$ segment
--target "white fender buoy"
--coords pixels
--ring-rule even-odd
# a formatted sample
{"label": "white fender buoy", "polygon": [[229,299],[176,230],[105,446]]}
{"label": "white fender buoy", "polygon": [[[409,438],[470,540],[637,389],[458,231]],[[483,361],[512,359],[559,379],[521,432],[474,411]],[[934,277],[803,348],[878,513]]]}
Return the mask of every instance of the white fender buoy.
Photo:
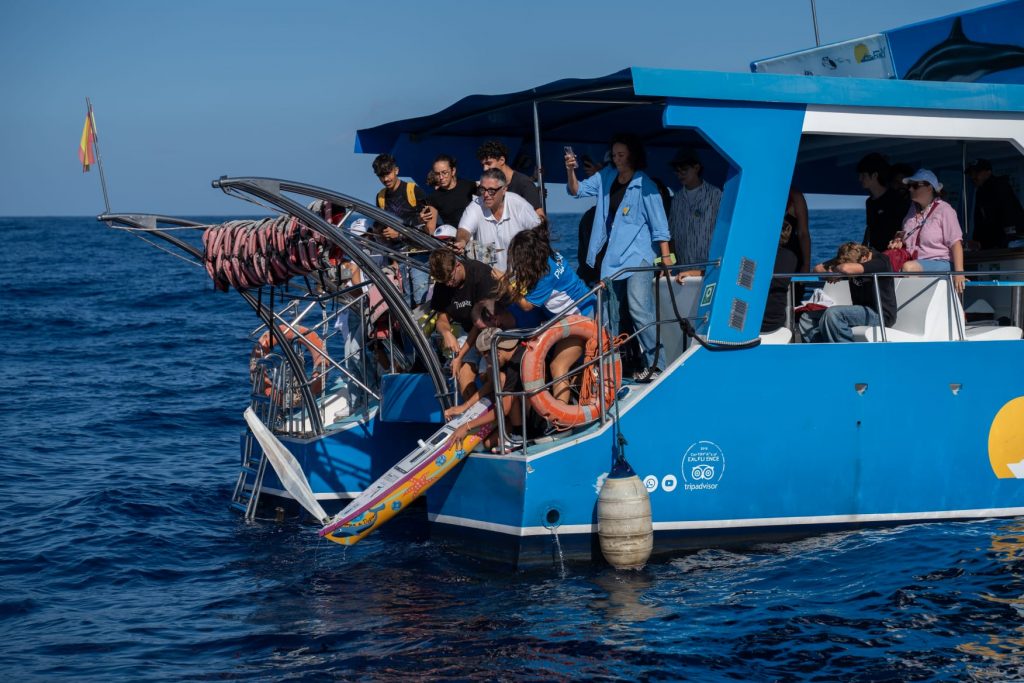
{"label": "white fender buoy", "polygon": [[597,509],[599,542],[602,553],[608,562],[617,569],[641,569],[649,558],[653,548],[653,531],[650,499],[646,488],[638,476],[627,466],[628,471],[620,473],[613,472],[606,479],[599,494]]}

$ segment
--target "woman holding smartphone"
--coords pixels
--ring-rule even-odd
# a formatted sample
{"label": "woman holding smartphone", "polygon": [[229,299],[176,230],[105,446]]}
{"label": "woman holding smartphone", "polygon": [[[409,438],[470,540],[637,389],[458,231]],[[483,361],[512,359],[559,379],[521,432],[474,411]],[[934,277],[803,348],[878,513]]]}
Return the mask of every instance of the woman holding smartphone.
{"label": "woman holding smartphone", "polygon": [[[596,211],[587,253],[581,256],[589,266],[594,267],[601,252],[605,251],[600,276],[607,278],[626,268],[645,268],[654,265],[674,266],[675,256],[669,252],[669,230],[663,202],[656,183],[641,170],[646,167],[646,153],[638,137],[621,133],[611,140],[611,164],[581,182],[576,176],[577,161],[570,148],[566,148],[567,190],[572,197],[597,197]],[[612,285],[617,297],[626,299],[643,350],[646,366],[635,373],[633,379],[638,382],[650,382],[662,372],[653,364],[657,349],[651,272],[626,272],[617,276]],[[612,328],[619,328],[618,310],[613,306],[609,316]],[[656,257],[653,248],[655,242],[661,255]]]}

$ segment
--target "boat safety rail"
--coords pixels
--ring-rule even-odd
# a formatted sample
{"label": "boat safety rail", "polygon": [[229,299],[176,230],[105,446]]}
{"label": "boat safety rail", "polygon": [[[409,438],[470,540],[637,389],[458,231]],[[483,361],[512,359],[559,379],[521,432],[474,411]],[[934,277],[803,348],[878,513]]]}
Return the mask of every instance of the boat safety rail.
{"label": "boat safety rail", "polygon": [[329,222],[295,199],[294,195],[325,201],[344,208],[349,207],[368,217],[391,227],[408,239],[428,249],[436,248],[440,242],[422,232],[397,224],[394,216],[366,203],[330,190],[298,182],[269,178],[244,177],[240,178],[222,177],[212,182],[214,187],[247,201],[265,202],[298,219],[307,226],[323,235],[344,251],[359,267],[366,278],[375,285],[388,306],[389,312],[415,349],[433,383],[436,396],[443,409],[451,406],[451,395],[447,386],[447,378],[439,359],[432,351],[431,343],[420,326],[403,294],[383,271],[375,256],[367,252],[366,248],[354,239],[352,233]]}
{"label": "boat safety rail", "polygon": [[[731,351],[752,348],[760,344],[760,338],[742,342],[728,342],[712,340],[698,333],[698,328],[707,321],[707,316],[686,316],[680,312],[674,287],[670,286],[668,290],[674,316],[662,318],[660,307],[657,303],[660,296],[660,290],[655,279],[655,321],[639,327],[634,327],[634,332],[624,339],[624,343],[638,336],[651,326],[655,326],[657,333],[655,365],[661,352],[661,343],[660,334],[663,324],[679,325],[683,334],[699,343],[703,347],[711,351]],[[670,267],[660,266],[623,268],[604,280],[602,284],[621,279],[621,275],[630,273],[645,272],[653,273],[656,278],[671,277],[680,272],[698,270],[705,272],[712,267],[720,267],[721,260],[679,264]],[[601,308],[602,291],[597,291],[598,307]],[[605,288],[614,295],[613,290],[606,286]],[[616,305],[614,299],[610,305]]]}
{"label": "boat safety rail", "polygon": [[287,409],[301,404],[301,397],[294,376],[286,362],[278,354],[270,354],[255,362],[256,371],[253,376],[251,405],[265,404],[268,408],[266,412],[268,419],[262,420],[268,428],[287,435],[302,436],[308,433],[308,426],[305,422],[305,414],[301,411]]}
{"label": "boat safety rail", "polygon": [[[576,364],[567,372],[528,390],[502,391],[497,360],[498,342],[503,339],[513,339],[520,343],[542,336],[546,332],[564,321],[570,312],[592,297],[596,297],[595,321],[599,336],[605,330],[603,294],[609,289],[608,281],[618,279],[623,275],[639,272],[650,273],[655,284],[655,277],[670,277],[677,272],[707,268],[720,265],[720,260],[671,266],[623,268],[604,281],[597,283],[583,295],[566,305],[564,312],[531,329],[500,330],[493,338],[488,358],[491,379],[495,392],[500,443],[506,443],[507,430],[504,413],[500,408],[505,397],[519,398],[522,413],[521,450],[525,453],[526,445],[527,403],[530,397],[551,389],[555,384],[585,374],[591,367],[596,368],[597,378],[598,420],[602,425],[609,419],[612,406],[606,404],[604,387],[609,372],[614,372],[615,355],[619,346],[638,335],[650,325],[646,325],[627,336],[608,335],[609,344],[599,341],[597,354],[591,360]],[[658,312],[654,325],[682,323],[691,319],[680,316],[678,307],[674,306],[677,317],[662,320]]]}
{"label": "boat safety rail", "polygon": [[[292,300],[281,312],[274,311],[273,316],[278,325],[283,326],[293,334],[293,341],[304,346],[306,350],[321,357],[329,367],[320,372],[316,371],[305,381],[310,384],[315,384],[332,368],[341,373],[346,379],[375,400],[380,400],[380,395],[351,372],[345,365],[357,355],[362,355],[362,345],[337,361],[327,349],[327,342],[338,334],[333,325],[342,315],[348,314],[351,308],[358,306],[358,315],[361,321],[366,318],[364,289],[371,283],[361,283],[347,288],[334,295],[358,293],[356,297],[340,305],[335,311],[328,313],[322,305],[322,299],[318,297],[310,302],[305,309],[298,311],[298,304],[303,300]],[[303,328],[316,333],[324,343],[324,348],[317,347],[303,332]],[[252,330],[248,335],[250,339],[257,340],[269,327],[264,323]],[[319,306],[322,314],[320,320],[312,321],[307,320],[308,314]],[[296,313],[290,320],[286,317],[289,312]],[[328,386],[324,383],[322,392],[326,392]],[[367,377],[365,366],[361,376]]]}
{"label": "boat safety rail", "polygon": [[[788,311],[794,311],[797,306],[795,291],[797,285],[803,283],[831,283],[871,278],[876,311],[883,311],[880,281],[884,279],[896,280],[921,279],[946,282],[945,296],[949,321],[955,324],[957,342],[969,339],[964,301],[965,295],[988,288],[1009,289],[1006,318],[1010,327],[1017,328],[1024,326],[1024,271],[988,270],[989,271],[897,272],[849,274],[836,272],[773,274],[773,279],[788,280]],[[880,341],[888,342],[884,319],[877,326]],[[790,329],[796,339],[800,339],[797,327],[798,316],[791,316]],[[956,279],[959,275],[965,277],[963,295],[956,290]]]}

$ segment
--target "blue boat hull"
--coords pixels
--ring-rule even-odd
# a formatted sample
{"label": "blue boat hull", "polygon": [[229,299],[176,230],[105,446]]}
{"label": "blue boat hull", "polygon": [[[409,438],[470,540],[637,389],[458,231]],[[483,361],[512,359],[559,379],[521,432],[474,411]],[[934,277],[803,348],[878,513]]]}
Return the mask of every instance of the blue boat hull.
{"label": "blue boat hull", "polygon": [[[893,345],[873,344],[764,346],[736,352],[691,351],[655,384],[624,400],[620,422],[628,461],[649,487],[655,534],[655,554],[807,533],[826,529],[944,519],[1024,515],[1024,481],[997,477],[989,452],[989,433],[1000,409],[1024,392],[990,369],[1024,367],[1024,349],[1019,342],[985,342],[985,353],[965,353],[970,341],[900,345],[901,367],[892,367]],[[551,563],[555,530],[567,559],[598,560],[596,514],[597,496],[612,459],[612,423],[527,457],[472,454],[462,470],[427,494],[432,533],[473,554],[523,567]]]}
{"label": "blue boat hull", "polygon": [[[426,438],[438,428],[432,423],[383,422],[377,410],[373,410],[369,416],[351,421],[321,437],[307,439],[279,436],[281,441],[298,461],[317,499],[330,511],[341,507],[356,496],[415,447],[418,439]],[[279,500],[291,500],[274,470],[268,466],[260,495]],[[244,453],[246,433],[241,434],[241,444]]]}

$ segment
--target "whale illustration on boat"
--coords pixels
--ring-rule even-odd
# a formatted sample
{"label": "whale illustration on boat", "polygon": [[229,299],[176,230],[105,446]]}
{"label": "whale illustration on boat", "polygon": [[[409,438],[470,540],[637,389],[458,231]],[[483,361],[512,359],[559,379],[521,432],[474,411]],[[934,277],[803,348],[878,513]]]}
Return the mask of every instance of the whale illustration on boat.
{"label": "whale illustration on boat", "polygon": [[[1024,48],[1019,45],[976,42],[968,38],[964,31],[962,17],[957,17],[954,21],[948,37],[927,51],[908,69],[903,78],[907,80],[927,80],[973,82],[985,76],[1002,71],[1024,67]],[[1024,30],[1018,25],[1018,30]]]}

